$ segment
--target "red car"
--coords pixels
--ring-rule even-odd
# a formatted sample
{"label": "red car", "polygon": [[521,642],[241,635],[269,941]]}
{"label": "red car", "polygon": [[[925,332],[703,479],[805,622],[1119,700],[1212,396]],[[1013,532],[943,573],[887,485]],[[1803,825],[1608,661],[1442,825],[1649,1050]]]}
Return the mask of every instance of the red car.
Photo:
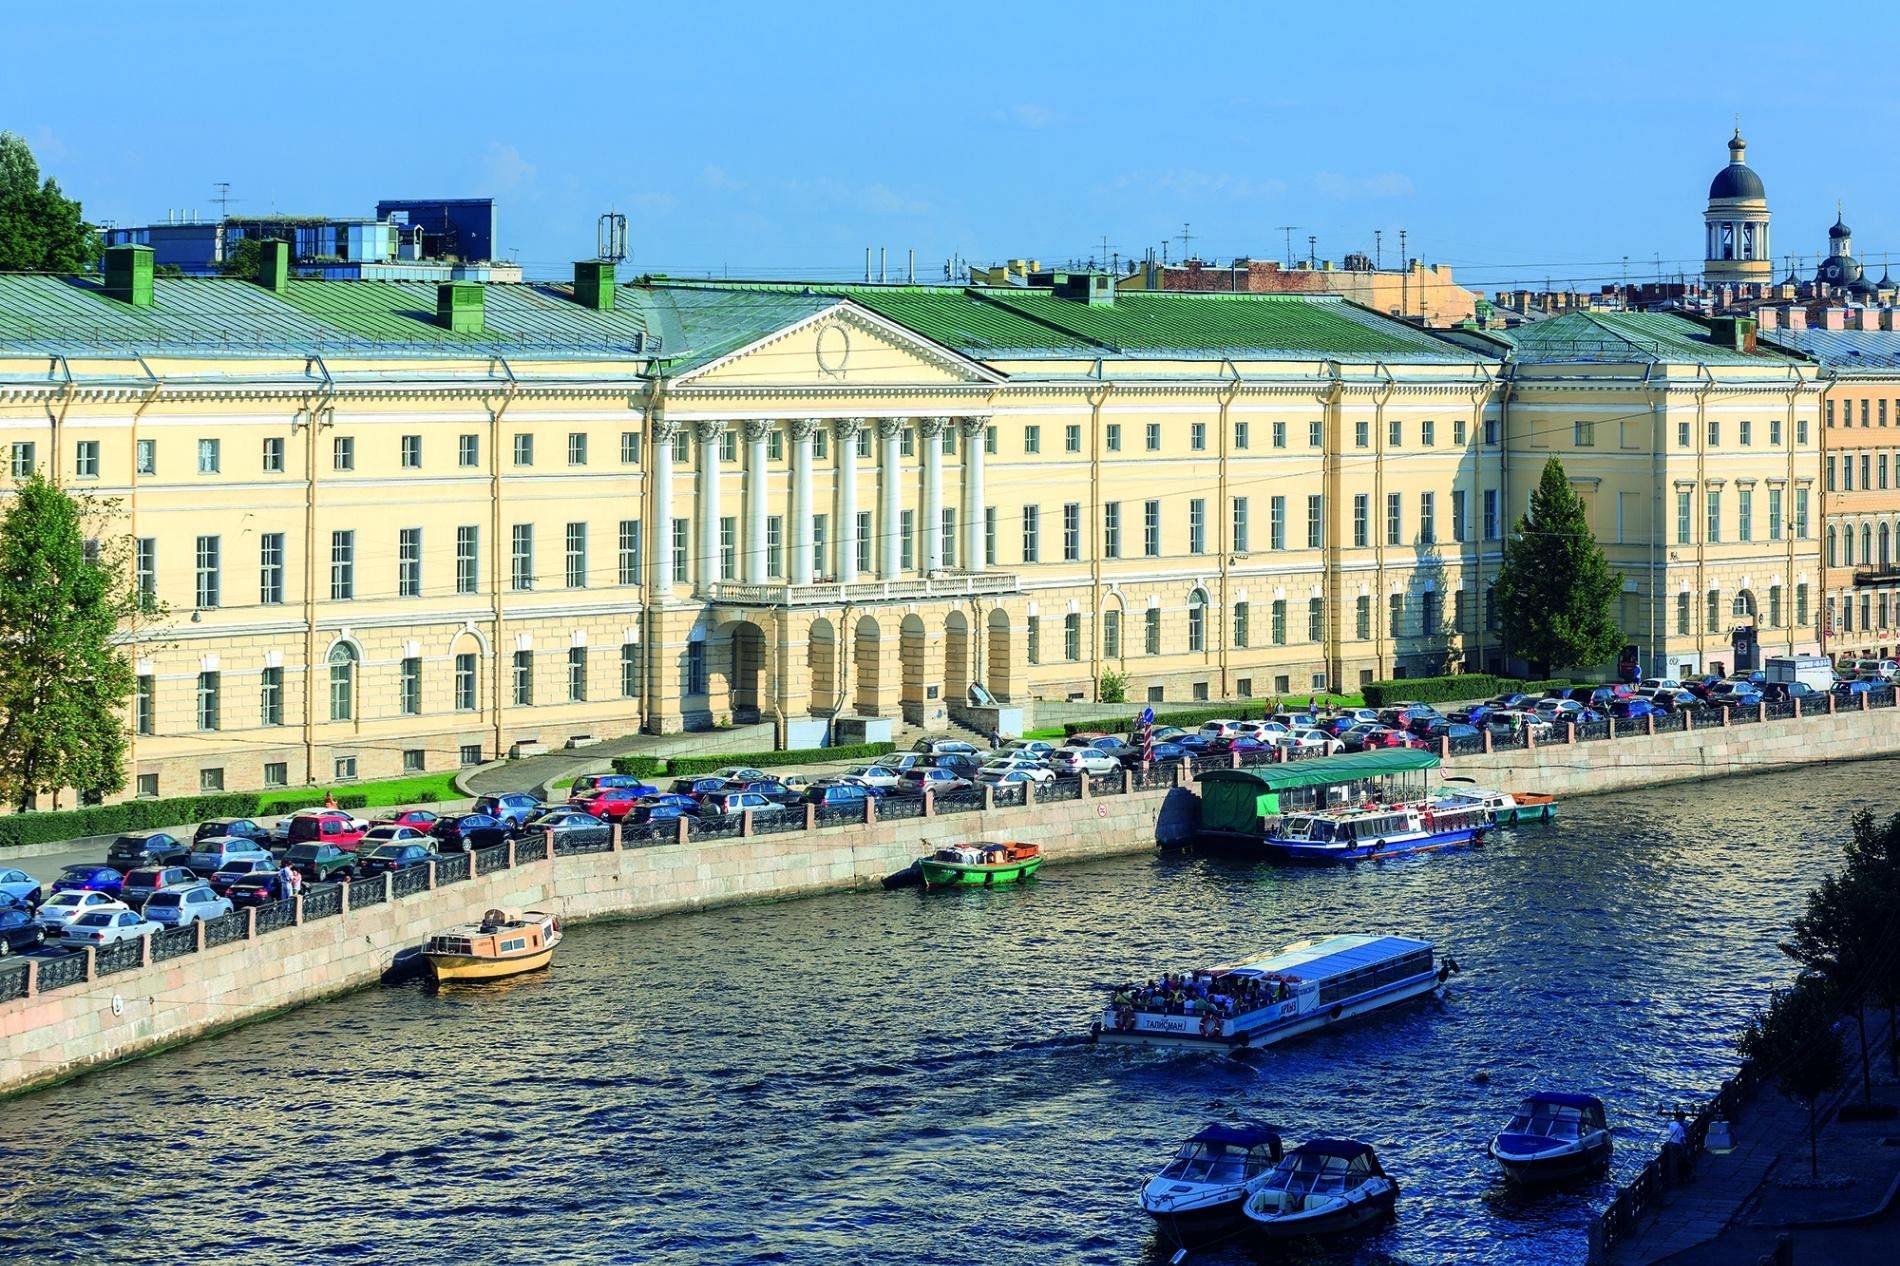
{"label": "red car", "polygon": [[348,812],[338,809],[314,809],[300,811],[291,818],[287,833],[287,843],[292,846],[300,844],[331,844],[350,852],[355,851],[368,826],[357,822]]}
{"label": "red car", "polygon": [[432,830],[438,819],[438,815],[430,811],[422,809],[406,809],[380,815],[373,820],[372,825],[396,825],[412,827],[427,834]]}
{"label": "red car", "polygon": [[606,821],[618,821],[624,819],[642,795],[652,794],[651,787],[597,787],[570,797],[569,806]]}
{"label": "red car", "polygon": [[1366,739],[1365,750],[1383,748],[1413,748],[1423,746],[1422,742],[1401,730],[1385,728],[1375,731]]}

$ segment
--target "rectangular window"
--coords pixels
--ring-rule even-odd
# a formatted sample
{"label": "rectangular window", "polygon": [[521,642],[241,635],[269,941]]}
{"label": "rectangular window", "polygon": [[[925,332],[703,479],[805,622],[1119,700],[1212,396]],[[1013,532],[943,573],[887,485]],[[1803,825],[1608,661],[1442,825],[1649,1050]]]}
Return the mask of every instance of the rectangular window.
{"label": "rectangular window", "polygon": [[1401,593],[1391,593],[1388,598],[1388,622],[1387,633],[1389,637],[1396,639],[1404,635],[1405,594]]}
{"label": "rectangular window", "polygon": [[583,432],[569,432],[567,439],[567,461],[570,466],[586,466],[588,458],[587,434]]}
{"label": "rectangular window", "polygon": [[1249,528],[1249,514],[1248,497],[1234,497],[1232,501],[1231,513],[1232,531],[1232,553],[1247,553],[1250,547]]}
{"label": "rectangular window", "polygon": [[1249,423],[1244,420],[1235,420],[1233,424],[1233,447],[1237,450],[1246,450],[1249,446],[1250,432]]}
{"label": "rectangular window", "polygon": [[900,529],[899,538],[900,568],[905,571],[913,570],[915,563],[915,512],[907,509],[900,512]]}
{"label": "rectangular window", "polygon": [[402,715],[420,715],[422,695],[421,678],[421,659],[416,657],[406,657],[400,662],[399,687],[399,704]]}
{"label": "rectangular window", "polygon": [[400,439],[400,464],[403,469],[420,469],[422,462],[422,438],[418,435],[403,435]]}
{"label": "rectangular window", "polygon": [[783,460],[783,446],[784,432],[775,427],[768,432],[767,441],[767,461],[772,462],[778,462]]}
{"label": "rectangular window", "polygon": [[460,764],[464,767],[471,767],[481,764],[483,760],[483,747],[478,743],[461,745],[458,749],[458,757]]}
{"label": "rectangular window", "polygon": [[1324,441],[1324,429],[1323,420],[1315,419],[1308,422],[1308,442],[1310,448],[1322,448]]}
{"label": "rectangular window", "polygon": [[1369,498],[1367,494],[1355,494],[1353,500],[1354,525],[1353,530],[1353,545],[1358,548],[1365,548],[1369,543]]}
{"label": "rectangular window", "polygon": [[904,457],[912,457],[915,452],[915,429],[905,424],[899,431],[899,447],[900,455]]}
{"label": "rectangular window", "polygon": [[222,792],[225,787],[224,767],[200,768],[200,793],[213,793]]}
{"label": "rectangular window", "polygon": [[215,731],[221,729],[221,674],[217,672],[199,672],[197,679],[196,702],[197,706],[197,728],[202,731]]}
{"label": "rectangular window", "polygon": [[735,462],[737,457],[737,432],[732,429],[725,429],[720,433],[719,442],[719,456],[721,461],[729,464]]}
{"label": "rectangular window", "polygon": [[533,526],[529,524],[517,524],[511,526],[511,588],[516,591],[531,591],[534,583],[533,548]]}
{"label": "rectangular window", "polygon": [[1189,553],[1197,555],[1205,553],[1205,499],[1196,498],[1189,501]]}
{"label": "rectangular window", "polygon": [[1119,502],[1108,502],[1103,506],[1104,524],[1103,557],[1109,559],[1120,559],[1120,547],[1121,518]]}
{"label": "rectangular window", "polygon": [[1435,492],[1423,492],[1420,497],[1419,541],[1427,545],[1435,544]]}
{"label": "rectangular window", "polygon": [[1740,446],[1747,447],[1752,445],[1752,420],[1744,419],[1739,421],[1739,433],[1738,438]]}
{"label": "rectangular window", "polygon": [[1423,447],[1435,447],[1435,420],[1427,419],[1420,422],[1420,442]]}
{"label": "rectangular window", "polygon": [[1250,615],[1248,602],[1238,601],[1232,605],[1232,644],[1234,648],[1243,649],[1248,647]]}
{"label": "rectangular window", "polygon": [[454,660],[455,706],[458,711],[475,711],[477,707],[477,655],[473,652],[457,653]]}
{"label": "rectangular window", "polygon": [[355,467],[355,451],[354,438],[347,436],[333,437],[333,469],[340,471],[353,471]]}
{"label": "rectangular window", "polygon": [[1826,401],[1826,425],[1833,428],[1836,424],[1836,402],[1832,400]]}
{"label": "rectangular window", "polygon": [[1693,443],[1690,421],[1683,420],[1678,422],[1677,432],[1678,436],[1678,447],[1686,449],[1692,447]]}
{"label": "rectangular window", "polygon": [[723,580],[733,580],[736,574],[736,555],[737,521],[735,516],[725,516],[719,519],[718,528],[719,539],[718,546],[719,578]]}
{"label": "rectangular window", "polygon": [[197,444],[198,452],[198,474],[219,474],[221,467],[221,442],[217,439],[199,439]]}
{"label": "rectangular window", "polygon": [[769,576],[778,577],[784,575],[783,560],[783,530],[784,520],[782,516],[768,516],[766,524],[766,571]]}
{"label": "rectangular window", "polygon": [[1310,549],[1318,549],[1323,546],[1324,532],[1324,521],[1323,498],[1320,494],[1311,494],[1306,497],[1306,546]]}
{"label": "rectangular window", "polygon": [[1707,420],[1706,429],[1706,445],[1710,448],[1718,447],[1720,443],[1720,420],[1712,418]]}
{"label": "rectangular window", "polygon": [[941,440],[941,452],[945,455],[953,456],[957,453],[958,437],[958,427],[954,422],[944,427]]}
{"label": "rectangular window", "polygon": [[1160,502],[1156,500],[1144,501],[1143,552],[1145,557],[1159,557],[1161,550]]}
{"label": "rectangular window", "polygon": [[1203,652],[1206,647],[1206,631],[1207,609],[1201,602],[1198,594],[1190,596],[1188,607],[1188,649],[1192,652]]}
{"label": "rectangular window", "polygon": [[288,767],[287,762],[266,762],[263,766],[263,780],[265,788],[282,788],[287,787],[288,783],[287,771]]}
{"label": "rectangular window", "polygon": [[1721,494],[1719,490],[1707,490],[1706,495],[1706,533],[1705,540],[1710,543],[1718,543],[1721,539],[1720,531],[1721,523]]}
{"label": "rectangular window", "polygon": [[[1782,591],[1779,585],[1770,586],[1769,597],[1768,624],[1772,628],[1778,628],[1782,626]],[[1886,602],[1886,595],[1883,591],[1882,597],[1883,613]]]}
{"label": "rectangular window", "polygon": [[1371,600],[1369,595],[1357,595],[1355,606],[1355,636],[1357,640],[1364,641],[1371,639]]}
{"label": "rectangular window", "polygon": [[1159,451],[1161,446],[1161,429],[1159,424],[1151,422],[1145,425],[1145,450],[1152,452]]}
{"label": "rectangular window", "polygon": [[1677,490],[1676,495],[1676,544],[1687,545],[1692,543],[1692,496],[1689,490]]}
{"label": "rectangular window", "polygon": [[1499,442],[1499,436],[1500,420],[1495,416],[1487,416],[1484,420],[1484,432],[1483,443],[1487,446],[1497,446]]}
{"label": "rectangular window", "polygon": [[1795,625],[1805,627],[1809,622],[1809,606],[1808,587],[1806,583],[1800,583],[1795,586]]}
{"label": "rectangular window", "polygon": [[1081,449],[1081,429],[1079,425],[1071,424],[1065,427],[1065,451],[1069,453],[1079,453]]}
{"label": "rectangular window", "polygon": [[1712,589],[1705,593],[1705,631],[1710,634],[1715,634],[1720,630],[1722,619],[1722,608],[1720,591]]}
{"label": "rectangular window", "polygon": [[641,695],[642,673],[639,645],[635,643],[623,643],[620,649],[620,664],[621,692],[623,698],[636,698]]}
{"label": "rectangular window", "polygon": [[135,593],[142,609],[151,610],[156,604],[156,538],[136,538],[135,545]]}
{"label": "rectangular window", "polygon": [[1455,419],[1453,423],[1453,445],[1463,447],[1467,442],[1467,422],[1462,419]]}
{"label": "rectangular window", "polygon": [[463,434],[458,437],[458,467],[463,468],[477,468],[480,464],[480,436],[476,434]]}
{"label": "rectangular window", "polygon": [[[671,526],[671,545],[672,583],[679,584],[687,582],[689,563],[689,520],[685,518],[673,518]],[[868,563],[861,565],[868,570]]]}
{"label": "rectangular window", "polygon": [[457,594],[473,594],[479,591],[478,570],[479,526],[465,525],[457,527],[456,536],[455,569]]}
{"label": "rectangular window", "polygon": [[1269,499],[1269,548],[1277,551],[1286,549],[1286,506],[1284,497],[1276,495]]}
{"label": "rectangular window", "polygon": [[1041,664],[1040,634],[1040,617],[1031,615],[1026,621],[1026,654],[1027,662],[1032,665]]}
{"label": "rectangular window", "polygon": [[957,510],[953,507],[942,507],[939,514],[940,555],[943,567],[950,568],[957,568]]}
{"label": "rectangular window", "polygon": [[1853,491],[1855,486],[1854,479],[1853,459],[1851,453],[1841,457],[1842,491]]}
{"label": "rectangular window", "polygon": [[332,531],[331,600],[336,601],[349,600],[354,598],[354,531]]}
{"label": "rectangular window", "polygon": [[261,467],[264,473],[282,473],[285,469],[285,441],[277,436],[262,440]]}
{"label": "rectangular window", "polygon": [[135,700],[135,726],[137,734],[150,736],[155,732],[155,678],[147,673],[137,676]]}
{"label": "rectangular window", "polygon": [[533,651],[527,650],[516,650],[513,655],[513,699],[516,706],[532,706],[534,701]]}
{"label": "rectangular window", "polygon": [[640,436],[638,431],[624,431],[620,433],[619,452],[619,459],[622,465],[638,465],[640,458]]}
{"label": "rectangular window", "polygon": [[1103,613],[1103,653],[1106,658],[1118,660],[1121,656],[1121,610],[1110,608]]}
{"label": "rectangular window", "polygon": [[1204,451],[1206,447],[1206,423],[1196,422],[1190,425],[1190,446],[1192,451]]}
{"label": "rectangular window", "polygon": [[1451,538],[1454,543],[1461,543],[1465,541],[1467,534],[1466,503],[1466,492],[1461,489],[1454,489],[1451,494],[1451,505],[1452,515]]}
{"label": "rectangular window", "polygon": [[1388,427],[1387,448],[1398,448],[1402,446],[1403,425],[1402,420],[1397,418],[1388,420]]}
{"label": "rectangular window", "polygon": [[1026,506],[1022,514],[1022,562],[1027,563],[1039,562],[1039,507]]}
{"label": "rectangular window", "polygon": [[638,520],[623,520],[619,522],[617,565],[617,580],[620,585],[636,585],[640,584],[641,558],[641,535],[642,523]]}
{"label": "rectangular window", "polygon": [[586,702],[588,695],[587,664],[587,652],[585,647],[570,647],[568,654],[568,702]]}
{"label": "rectangular window", "polygon": [[399,530],[398,556],[398,597],[420,597],[422,593],[422,533],[420,528],[407,528]]}
{"label": "rectangular window", "polygon": [[259,600],[261,605],[276,605],[284,603],[285,571],[285,533],[264,533],[259,535],[259,551],[260,579]]}
{"label": "rectangular window", "polygon": [[152,439],[139,439],[136,443],[136,474],[143,476],[156,475],[156,441]]}
{"label": "rectangular window", "polygon": [[1498,540],[1500,535],[1500,515],[1499,494],[1496,489],[1486,489],[1483,493],[1483,527],[1485,540]]}
{"label": "rectangular window", "polygon": [[1386,514],[1385,541],[1387,545],[1399,545],[1402,541],[1402,498],[1400,493],[1388,493],[1386,497]]}
{"label": "rectangular window", "polygon": [[1860,419],[1860,423],[1863,428],[1870,426],[1870,405],[1868,400],[1864,399],[1859,402]]}
{"label": "rectangular window", "polygon": [[[870,572],[872,565],[871,511],[862,511],[857,514],[856,545],[856,565],[858,572],[862,574]],[[990,562],[994,564],[993,547]],[[991,511],[992,527],[994,515]]]}
{"label": "rectangular window", "polygon": [[1751,542],[1753,538],[1752,533],[1752,513],[1753,493],[1752,489],[1742,488],[1738,490],[1738,540],[1742,542]]}
{"label": "rectangular window", "polygon": [[813,556],[815,573],[821,578],[831,574],[826,565],[829,554],[828,514],[814,514],[812,522]]}
{"label": "rectangular window", "polygon": [[78,479],[95,479],[99,477],[99,459],[100,447],[98,441],[86,440],[77,442],[75,450],[75,474]]}
{"label": "rectangular window", "polygon": [[1579,447],[1590,447],[1595,445],[1595,422],[1579,420],[1573,423],[1573,445]]}
{"label": "rectangular window", "polygon": [[1467,632],[1467,592],[1462,587],[1453,591],[1453,615],[1452,619],[1454,631],[1461,634]]}
{"label": "rectangular window", "polygon": [[568,523],[565,530],[565,574],[566,586],[571,589],[587,588],[588,583],[587,546],[587,525],[583,523]]}
{"label": "rectangular window", "polygon": [[[1782,425],[1780,419],[1769,419],[1769,446],[1779,446],[1782,441]],[[1882,408],[1884,409],[1884,402]]]}
{"label": "rectangular window", "polygon": [[1877,457],[1877,487],[1881,490],[1886,490],[1888,486],[1888,454],[1883,451]]}
{"label": "rectangular window", "polygon": [[260,686],[260,723],[265,726],[281,726],[283,721],[284,671],[282,667],[267,667],[262,671]]}
{"label": "rectangular window", "polygon": [[1027,425],[1024,429],[1023,447],[1025,454],[1036,454],[1040,452],[1040,427],[1036,425]]}
{"label": "rectangular window", "polygon": [[705,695],[708,691],[708,675],[705,643],[701,641],[689,643],[684,667],[685,677],[685,693],[692,695]]}
{"label": "rectangular window", "polygon": [[198,536],[196,540],[196,571],[195,604],[199,609],[212,609],[220,606],[221,588],[220,561],[221,544],[219,536]]}
{"label": "rectangular window", "polygon": [[1151,607],[1144,612],[1144,645],[1145,653],[1152,656],[1160,654],[1161,632],[1161,613],[1158,608]]}
{"label": "rectangular window", "polygon": [[1080,503],[1065,503],[1063,510],[1063,561],[1078,561],[1080,556]]}
{"label": "rectangular window", "polygon": [[402,754],[402,769],[405,774],[419,773],[425,771],[426,755],[426,749],[403,749]]}
{"label": "rectangular window", "polygon": [[1809,535],[1809,490],[1804,487],[1795,489],[1794,518],[1794,535],[1796,539],[1807,539]]}
{"label": "rectangular window", "polygon": [[1080,659],[1081,643],[1080,614],[1070,613],[1064,616],[1064,658],[1069,662],[1075,662]]}
{"label": "rectangular window", "polygon": [[1315,643],[1322,642],[1324,635],[1324,601],[1319,598],[1309,598],[1307,610],[1307,640]]}
{"label": "rectangular window", "polygon": [[1121,452],[1122,441],[1121,423],[1111,422],[1105,425],[1105,446],[1108,452]]}
{"label": "rectangular window", "polygon": [[1676,594],[1675,612],[1676,634],[1680,636],[1689,636],[1691,632],[1691,595],[1686,591]]}
{"label": "rectangular window", "polygon": [[[871,431],[868,427],[860,430],[856,433],[856,455],[860,458],[869,458],[871,454]],[[993,444],[985,450],[993,454],[995,450]]]}
{"label": "rectangular window", "polygon": [[1283,420],[1276,420],[1271,424],[1272,448],[1283,449],[1287,447],[1287,423]]}
{"label": "rectangular window", "polygon": [[1838,491],[1838,483],[1836,475],[1837,467],[1837,458],[1833,455],[1829,455],[1826,461],[1825,474],[1827,491]]}
{"label": "rectangular window", "polygon": [[530,433],[516,433],[513,437],[513,464],[520,467],[531,467],[534,462],[534,436]]}
{"label": "rectangular window", "polygon": [[1808,423],[1806,417],[1796,418],[1796,445],[1805,446],[1808,442]]}
{"label": "rectangular window", "polygon": [[1862,490],[1870,490],[1872,487],[1870,454],[1863,452],[1860,456],[1860,483]]}
{"label": "rectangular window", "polygon": [[1355,439],[1355,448],[1365,449],[1370,447],[1370,421],[1363,419],[1355,421],[1354,435]]}

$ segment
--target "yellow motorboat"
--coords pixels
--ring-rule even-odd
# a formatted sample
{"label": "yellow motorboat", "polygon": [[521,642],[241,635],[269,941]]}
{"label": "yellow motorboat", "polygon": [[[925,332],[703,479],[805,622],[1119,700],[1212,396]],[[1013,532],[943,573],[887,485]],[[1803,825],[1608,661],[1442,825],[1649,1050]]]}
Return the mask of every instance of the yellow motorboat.
{"label": "yellow motorboat", "polygon": [[480,923],[462,925],[430,937],[422,956],[437,983],[496,980],[547,967],[563,935],[558,916],[533,910],[517,916],[499,909],[486,910]]}

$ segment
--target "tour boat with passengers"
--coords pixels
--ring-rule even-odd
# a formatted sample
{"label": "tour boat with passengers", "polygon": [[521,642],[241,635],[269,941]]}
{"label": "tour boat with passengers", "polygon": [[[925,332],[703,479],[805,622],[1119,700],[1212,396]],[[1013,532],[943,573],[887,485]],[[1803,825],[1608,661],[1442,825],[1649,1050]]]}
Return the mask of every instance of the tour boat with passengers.
{"label": "tour boat with passengers", "polygon": [[1371,1147],[1357,1140],[1319,1139],[1304,1143],[1286,1155],[1242,1208],[1252,1228],[1267,1238],[1281,1240],[1330,1235],[1356,1230],[1391,1216],[1399,1192],[1396,1182],[1384,1173]]}
{"label": "tour boat with passengers", "polygon": [[1142,1210],[1174,1231],[1176,1237],[1237,1218],[1246,1199],[1257,1190],[1283,1156],[1280,1136],[1273,1128],[1251,1120],[1232,1123],[1210,1123],[1181,1144],[1174,1158],[1144,1186],[1140,1196]]}
{"label": "tour boat with passengers", "polygon": [[547,967],[563,935],[558,916],[533,910],[517,916],[496,908],[485,912],[480,922],[458,926],[430,937],[421,954],[436,983],[496,980]]}
{"label": "tour boat with passengers", "polygon": [[1350,934],[1294,944],[1274,955],[1230,965],[1176,974],[1170,973],[1143,986],[1125,985],[1113,990],[1108,1004],[1091,1026],[1091,1036],[1105,1042],[1189,1046],[1226,1050],[1265,1046],[1435,992],[1459,969],[1449,956],[1436,956],[1433,942],[1398,936]]}
{"label": "tour boat with passengers", "polygon": [[925,889],[962,886],[990,886],[1026,880],[1034,875],[1043,861],[1038,845],[1009,842],[978,842],[940,847],[933,854],[918,859],[916,864]]}
{"label": "tour boat with passengers", "polygon": [[1302,863],[1333,864],[1382,859],[1481,843],[1493,825],[1492,812],[1482,805],[1435,800],[1418,803],[1367,804],[1351,807],[1285,815],[1267,829],[1262,842],[1268,853],[1279,860]]}
{"label": "tour boat with passengers", "polygon": [[1431,772],[1442,764],[1439,755],[1419,749],[1393,749],[1242,768],[1209,770],[1199,774],[1200,804],[1199,840],[1256,850],[1278,860],[1326,864],[1355,862],[1480,843],[1493,824],[1492,810],[1474,802],[1447,800],[1431,784]]}
{"label": "tour boat with passengers", "polygon": [[1491,1143],[1489,1150],[1510,1179],[1522,1183],[1557,1181],[1594,1172],[1609,1162],[1613,1146],[1603,1104],[1596,1096],[1557,1092],[1536,1092],[1524,1099],[1503,1131]]}

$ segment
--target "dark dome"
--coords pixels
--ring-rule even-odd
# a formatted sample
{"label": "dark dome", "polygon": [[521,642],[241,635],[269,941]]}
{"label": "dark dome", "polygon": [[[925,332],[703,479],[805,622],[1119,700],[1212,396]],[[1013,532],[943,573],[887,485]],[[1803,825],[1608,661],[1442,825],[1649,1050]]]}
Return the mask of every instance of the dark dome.
{"label": "dark dome", "polygon": [[1717,174],[1711,184],[1708,196],[1710,200],[1725,199],[1754,199],[1765,200],[1765,189],[1758,175],[1744,163],[1735,162],[1730,164]]}
{"label": "dark dome", "polygon": [[1838,215],[1836,224],[1829,229],[1829,239],[1839,239],[1851,237],[1851,229],[1845,225],[1843,220]]}

